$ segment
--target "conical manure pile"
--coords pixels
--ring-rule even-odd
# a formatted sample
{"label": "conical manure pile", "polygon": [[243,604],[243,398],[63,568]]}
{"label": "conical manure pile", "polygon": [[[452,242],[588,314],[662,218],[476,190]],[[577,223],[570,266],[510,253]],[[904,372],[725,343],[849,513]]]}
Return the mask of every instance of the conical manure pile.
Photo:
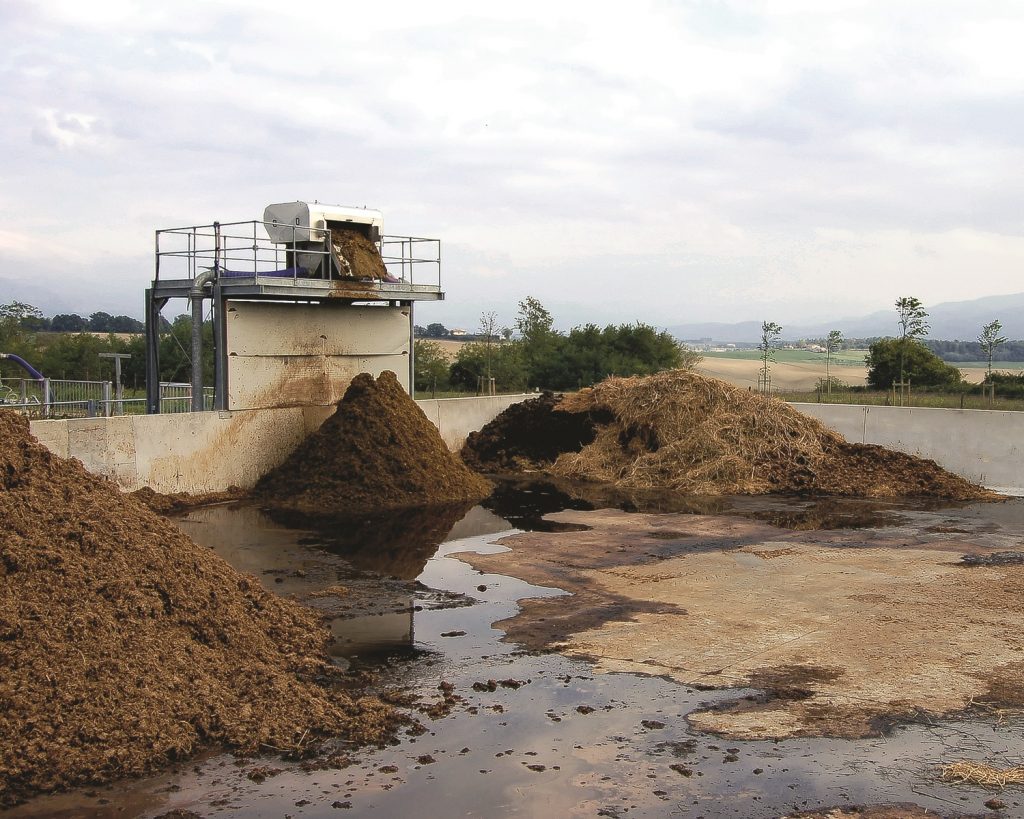
{"label": "conical manure pile", "polygon": [[394,373],[387,370],[376,379],[365,373],[355,376],[332,416],[313,434],[307,437],[284,463],[263,477],[253,491],[262,504],[273,510],[313,515],[366,514],[392,509],[472,503],[488,495],[491,487],[488,481],[467,468],[460,458],[449,451],[438,431],[399,383]]}
{"label": "conical manure pile", "polygon": [[328,686],[339,674],[323,653],[329,633],[313,611],[273,595],[183,534],[175,525],[119,491],[113,483],[88,473],[78,461],[58,458],[31,437],[26,419],[0,410],[0,669],[0,807],[37,792],[93,783],[146,772],[206,746],[226,746],[246,753],[303,749],[325,736],[341,736],[359,742],[385,742],[398,723],[396,713],[376,699],[355,699]]}
{"label": "conical manure pile", "polygon": [[[955,499],[989,498],[993,495],[929,461],[871,445],[851,444],[817,420],[801,414],[785,402],[688,371],[676,370],[645,377],[609,378],[595,386],[567,396],[554,406],[553,415],[566,414],[589,418],[594,428],[590,442],[572,442],[546,467],[551,473],[569,478],[610,483],[631,489],[663,488],[694,495],[787,493],[791,492],[876,497],[928,496]],[[514,461],[506,454],[500,459],[490,455],[480,466]],[[503,419],[492,422],[500,430]]]}

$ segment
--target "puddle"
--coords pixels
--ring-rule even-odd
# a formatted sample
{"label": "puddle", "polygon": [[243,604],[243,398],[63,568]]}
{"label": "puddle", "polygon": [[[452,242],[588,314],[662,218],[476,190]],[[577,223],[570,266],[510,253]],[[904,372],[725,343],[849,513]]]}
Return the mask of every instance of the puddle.
{"label": "puddle", "polygon": [[[564,595],[560,589],[535,586],[507,576],[479,572],[451,555],[461,552],[496,553],[506,549],[493,543],[497,535],[537,521],[543,513],[586,501],[529,485],[507,487],[460,519],[420,518],[418,531],[367,523],[348,528],[295,529],[249,506],[198,508],[178,522],[185,531],[278,593],[305,596],[341,583],[349,594],[324,604],[332,616],[333,654],[357,668],[378,672],[388,688],[406,689],[428,703],[440,700],[439,684],[450,684],[463,700],[443,719],[419,715],[427,733],[403,735],[396,746],[358,752],[356,764],[340,770],[304,771],[299,764],[268,758],[240,761],[223,754],[207,756],[153,778],[35,801],[7,812],[8,817],[154,817],[175,809],[217,817],[456,816],[699,816],[770,817],[833,805],[912,802],[941,814],[982,813],[993,792],[939,783],[937,764],[964,759],[1014,764],[1024,759],[1024,719],[1014,715],[903,725],[884,738],[867,740],[796,739],[777,742],[724,740],[691,730],[685,717],[694,709],[756,692],[697,690],[653,676],[594,673],[588,664],[553,653],[529,653],[500,640],[504,633],[490,625],[517,614],[519,599]],[[961,529],[1024,527],[1024,502],[928,511],[878,507],[899,522]],[[774,499],[710,499],[702,508],[753,517],[784,512],[791,501]],[[999,796],[1010,807],[999,815],[1024,815],[1024,790],[1011,788]],[[795,517],[825,517],[819,501],[794,511]],[[852,517],[867,511],[840,503],[829,514]],[[259,768],[270,768],[271,776],[253,776]],[[766,561],[744,555],[757,567]]]}
{"label": "puddle", "polygon": [[[663,490],[629,490],[611,486],[588,484],[549,478],[513,478],[492,476],[497,482],[497,490],[482,504],[515,527],[527,531],[568,531],[581,528],[579,524],[543,520],[543,515],[564,510],[591,511],[602,508],[616,508],[628,512],[712,515],[734,515],[767,523],[780,528],[809,531],[816,530],[882,528],[902,525],[912,519],[914,513],[948,510],[960,511],[974,506],[989,507],[993,504],[968,504],[927,499],[900,500],[832,497],[812,498],[800,496],[686,496]],[[1009,518],[1020,514],[1012,511]]]}

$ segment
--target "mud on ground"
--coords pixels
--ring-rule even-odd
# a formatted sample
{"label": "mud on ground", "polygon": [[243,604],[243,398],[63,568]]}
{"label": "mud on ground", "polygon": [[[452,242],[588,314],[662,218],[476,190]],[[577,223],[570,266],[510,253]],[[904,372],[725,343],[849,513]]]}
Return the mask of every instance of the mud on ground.
{"label": "mud on ground", "polygon": [[480,570],[509,574],[536,584],[567,589],[572,597],[524,601],[521,614],[500,624],[509,639],[539,650],[554,647],[593,661],[600,671],[663,675],[691,687],[755,689],[723,706],[692,713],[688,720],[699,730],[740,739],[768,739],[804,736],[875,737],[895,720],[953,714],[980,702],[990,707],[1024,707],[1024,638],[1019,627],[1024,611],[1024,565],[969,565],[961,556],[995,551],[1022,534],[980,527],[957,511],[911,514],[901,525],[876,529],[794,532],[740,517],[643,514],[606,510],[597,512],[567,511],[547,516],[553,523],[586,525],[583,531],[527,532],[501,539],[510,553],[459,556]]}

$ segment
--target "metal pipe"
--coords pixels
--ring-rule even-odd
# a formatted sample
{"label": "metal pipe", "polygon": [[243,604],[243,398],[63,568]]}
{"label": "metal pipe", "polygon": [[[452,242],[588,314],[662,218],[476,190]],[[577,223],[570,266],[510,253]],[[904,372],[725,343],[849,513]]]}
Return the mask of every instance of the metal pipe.
{"label": "metal pipe", "polygon": [[0,359],[9,360],[14,362],[31,375],[33,379],[40,382],[44,380],[44,376],[21,357],[14,354],[4,353],[0,353]]}

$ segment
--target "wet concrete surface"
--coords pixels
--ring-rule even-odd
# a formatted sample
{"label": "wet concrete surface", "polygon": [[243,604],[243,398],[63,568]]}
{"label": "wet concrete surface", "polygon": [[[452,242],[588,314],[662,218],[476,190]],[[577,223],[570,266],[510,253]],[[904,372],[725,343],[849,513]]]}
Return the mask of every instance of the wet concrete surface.
{"label": "wet concrete surface", "polygon": [[[426,731],[409,730],[394,747],[354,751],[347,768],[320,770],[272,758],[240,760],[225,754],[210,754],[153,778],[36,800],[6,813],[12,817],[156,817],[174,809],[214,817],[447,816],[639,816],[772,817],[835,805],[913,803],[943,816],[972,815],[1024,816],[1024,790],[1010,788],[998,795],[1008,807],[992,814],[983,806],[994,792],[939,782],[939,764],[965,759],[1017,765],[1024,757],[1024,717],[1007,711],[979,711],[961,719],[909,721],[876,740],[797,739],[774,742],[725,740],[690,729],[688,713],[756,691],[706,691],[654,676],[594,673],[590,664],[551,652],[526,652],[491,625],[516,615],[519,599],[563,596],[560,589],[539,587],[505,575],[480,573],[451,555],[459,552],[496,553],[505,550],[492,542],[517,525],[528,526],[563,501],[550,486],[527,487],[517,515],[500,515],[515,505],[515,486],[501,503],[473,509],[454,527],[414,580],[391,576],[396,565],[407,574],[407,563],[385,547],[375,557],[357,546],[358,567],[338,532],[300,530],[276,523],[251,506],[223,506],[194,510],[179,522],[184,530],[275,591],[321,601],[332,622],[337,660],[370,681],[371,689],[403,692],[424,706],[413,712]],[[910,506],[840,507],[837,514],[889,526],[946,527],[954,540],[973,530],[1021,543],[1011,532],[1024,523],[1024,502],[921,511]],[[697,511],[751,517],[791,510],[800,527],[821,511],[813,501],[739,498],[676,504],[680,514]],[[447,707],[422,712],[445,698],[444,687],[451,686]],[[569,498],[578,509],[590,503]]]}

